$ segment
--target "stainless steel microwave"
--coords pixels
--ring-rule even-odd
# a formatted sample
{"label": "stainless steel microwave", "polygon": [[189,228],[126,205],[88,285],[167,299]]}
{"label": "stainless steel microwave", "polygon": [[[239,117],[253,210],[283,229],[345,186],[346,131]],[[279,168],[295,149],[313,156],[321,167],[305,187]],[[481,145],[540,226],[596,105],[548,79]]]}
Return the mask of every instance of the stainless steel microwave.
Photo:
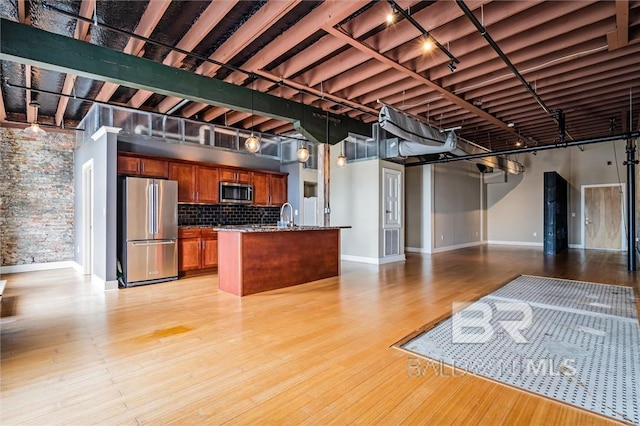
{"label": "stainless steel microwave", "polygon": [[230,182],[220,182],[219,201],[223,203],[248,204],[253,203],[253,186],[249,184]]}

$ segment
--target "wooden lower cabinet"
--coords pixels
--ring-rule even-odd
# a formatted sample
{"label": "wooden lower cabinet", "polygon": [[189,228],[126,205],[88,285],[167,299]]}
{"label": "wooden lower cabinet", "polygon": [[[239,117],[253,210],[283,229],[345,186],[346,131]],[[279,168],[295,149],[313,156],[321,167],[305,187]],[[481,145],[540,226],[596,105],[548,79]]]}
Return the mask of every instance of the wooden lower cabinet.
{"label": "wooden lower cabinet", "polygon": [[200,260],[200,238],[181,238],[178,240],[179,262],[179,272],[183,272],[188,271],[201,269]]}
{"label": "wooden lower cabinet", "polygon": [[217,232],[207,229],[203,229],[201,239],[202,243],[201,256],[201,268],[210,268],[218,266],[218,241]]}
{"label": "wooden lower cabinet", "polygon": [[195,273],[203,273],[210,272],[212,268],[216,268],[218,264],[218,247],[217,232],[208,229],[192,228],[179,229],[178,250],[179,265],[178,267],[180,275],[185,275]]}

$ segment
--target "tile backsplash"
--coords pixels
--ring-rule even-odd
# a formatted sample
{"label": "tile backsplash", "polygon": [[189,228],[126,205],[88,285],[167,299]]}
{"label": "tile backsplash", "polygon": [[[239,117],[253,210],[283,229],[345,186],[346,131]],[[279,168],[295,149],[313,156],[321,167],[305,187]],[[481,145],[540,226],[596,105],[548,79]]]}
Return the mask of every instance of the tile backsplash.
{"label": "tile backsplash", "polygon": [[191,204],[178,204],[178,226],[221,225],[265,224],[276,224],[279,219],[280,210],[280,206],[268,207],[264,207],[245,205],[213,205]]}

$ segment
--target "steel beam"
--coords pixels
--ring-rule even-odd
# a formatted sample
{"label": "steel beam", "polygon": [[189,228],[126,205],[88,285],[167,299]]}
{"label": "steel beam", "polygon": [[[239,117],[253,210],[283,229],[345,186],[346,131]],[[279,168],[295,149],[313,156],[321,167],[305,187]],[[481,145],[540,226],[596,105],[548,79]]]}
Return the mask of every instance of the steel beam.
{"label": "steel beam", "polygon": [[329,114],[329,119],[333,125],[328,139],[326,129],[326,111],[249,89],[168,66],[149,60],[45,31],[1,18],[0,23],[0,59],[39,67],[65,73],[70,73],[91,79],[114,83],[141,90],[146,90],[167,96],[171,96],[290,122],[299,122],[305,134],[315,142],[328,142],[334,144],[346,138],[349,132],[367,135],[371,135],[371,125],[345,116]]}

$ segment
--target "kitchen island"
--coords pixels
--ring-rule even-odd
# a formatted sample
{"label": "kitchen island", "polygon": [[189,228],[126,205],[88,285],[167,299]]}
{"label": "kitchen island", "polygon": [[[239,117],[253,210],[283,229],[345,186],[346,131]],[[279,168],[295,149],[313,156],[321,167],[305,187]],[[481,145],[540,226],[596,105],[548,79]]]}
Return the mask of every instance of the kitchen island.
{"label": "kitchen island", "polygon": [[296,285],[340,275],[340,229],[345,227],[287,227],[283,228],[274,226],[233,226],[213,228],[218,232],[218,273],[220,290],[242,296]]}

